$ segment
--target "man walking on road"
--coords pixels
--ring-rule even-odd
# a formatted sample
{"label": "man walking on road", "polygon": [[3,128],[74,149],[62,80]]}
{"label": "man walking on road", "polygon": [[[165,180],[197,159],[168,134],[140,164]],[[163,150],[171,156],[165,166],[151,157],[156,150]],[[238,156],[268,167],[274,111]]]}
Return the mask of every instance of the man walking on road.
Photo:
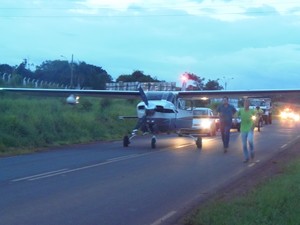
{"label": "man walking on road", "polygon": [[[254,109],[250,109],[249,106],[249,99],[245,99],[244,104],[244,108],[240,109],[238,113],[238,117],[239,115],[241,119],[241,129],[240,127],[242,141],[244,157],[244,162],[246,163],[249,161],[249,154],[251,158],[252,159],[254,159],[254,149],[253,138],[255,122],[255,117],[253,117],[256,113]],[[249,143],[249,151],[247,146]],[[250,149],[250,155],[249,152]]]}
{"label": "man walking on road", "polygon": [[217,109],[220,121],[220,128],[223,145],[224,149],[224,153],[226,153],[228,149],[229,145],[230,135],[230,130],[232,126],[232,120],[233,116],[236,112],[236,111],[235,107],[230,104],[229,104],[227,95],[226,97],[225,95],[223,98],[223,104],[219,105]]}

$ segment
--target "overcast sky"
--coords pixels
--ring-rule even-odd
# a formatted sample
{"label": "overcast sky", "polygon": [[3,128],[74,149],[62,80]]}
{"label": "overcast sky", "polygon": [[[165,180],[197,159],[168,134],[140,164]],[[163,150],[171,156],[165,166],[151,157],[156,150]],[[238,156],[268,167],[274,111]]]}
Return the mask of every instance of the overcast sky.
{"label": "overcast sky", "polygon": [[181,73],[190,72],[206,79],[204,81],[219,79],[221,86],[227,84],[227,89],[262,89],[299,88],[300,75],[300,0],[162,0],[13,0],[1,0],[0,13],[0,26],[1,30],[0,45],[0,64],[18,65],[26,58],[30,64],[38,65],[47,60],[71,60],[72,53],[75,62],[83,61],[89,64],[100,66],[114,78],[122,74],[130,74],[136,70],[141,70],[147,75],[171,82],[179,82]]}

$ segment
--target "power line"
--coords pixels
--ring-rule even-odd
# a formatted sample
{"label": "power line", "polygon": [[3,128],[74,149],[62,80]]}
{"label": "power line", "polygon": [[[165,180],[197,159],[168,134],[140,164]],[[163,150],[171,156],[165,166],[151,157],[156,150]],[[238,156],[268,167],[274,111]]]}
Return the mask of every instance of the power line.
{"label": "power line", "polygon": [[[224,6],[237,7],[241,7],[241,4],[227,3],[217,4],[219,3],[205,4],[205,5],[201,3],[195,4],[191,4],[187,3],[183,4],[181,3],[176,6],[176,2],[173,3],[175,4],[152,4],[154,3],[146,4],[132,4],[127,6],[126,9],[130,10],[131,9],[157,10],[162,9],[176,9],[189,8],[196,9],[198,4],[199,8],[203,7],[210,8],[219,8]],[[87,9],[91,9],[120,10],[126,8],[124,7],[101,6],[96,6],[86,5],[86,7],[81,7],[85,5],[79,2],[75,3],[72,3],[68,5],[81,6],[76,8],[80,9],[78,8]],[[271,7],[275,5],[278,6],[295,5],[299,5],[300,7],[299,1],[281,1],[283,2],[270,3],[262,4],[265,6],[269,6]],[[33,6],[27,7],[19,7],[21,6],[13,7],[6,7],[2,6],[0,9],[11,10],[15,10],[20,9],[18,10],[34,9],[41,10],[46,8],[44,7],[31,7]],[[243,7],[252,8],[258,7],[258,3],[246,3],[248,4],[243,4]],[[60,5],[64,4],[61,0],[57,1],[52,0],[50,5]],[[70,9],[70,7],[65,7],[67,6],[61,7],[48,7],[51,6],[47,4],[48,8],[46,9]]]}
{"label": "power line", "polygon": [[[0,17],[5,18],[101,18],[106,17],[104,18],[113,17],[165,17],[187,17],[202,16],[206,16],[211,15],[209,16],[224,15],[246,15],[244,16],[257,15],[266,16],[282,14],[295,15],[288,11],[279,11],[271,10],[269,11],[264,11],[238,12],[228,12],[206,13],[196,13],[192,14],[186,13],[178,14],[147,14],[131,15],[127,14],[119,15],[84,15],[80,14],[74,15],[76,14],[70,15],[73,13],[69,12],[68,11],[68,15],[56,15],[52,14],[48,15],[0,15]],[[300,10],[299,13],[300,15]]]}
{"label": "power line", "polygon": [[[284,10],[268,9],[259,8],[256,4],[249,4],[239,12],[234,12],[233,9],[226,12],[221,12],[215,11],[207,12],[208,9],[222,9],[222,6],[227,5],[226,4],[217,4],[205,5],[205,9],[202,4],[196,5],[182,4],[177,6],[171,5],[163,5],[153,4],[137,6],[123,7],[113,7],[103,6],[85,7],[83,6],[79,7],[76,4],[71,7],[4,7],[0,7],[0,17],[5,18],[74,18],[81,18],[114,17],[178,17],[201,16],[231,15],[243,15],[247,16],[256,15],[260,15],[265,16],[281,14],[294,15],[298,12],[300,13],[300,3],[299,6],[298,11],[293,12],[287,9]],[[296,4],[296,2],[289,1],[291,2],[280,3],[276,3],[276,6],[281,5],[283,6]],[[85,14],[76,13],[76,11],[94,11],[95,14]],[[121,14],[101,15],[98,13],[103,12],[106,13],[123,13]],[[235,8],[241,7],[240,5],[231,3],[229,6]],[[166,13],[165,10],[177,10],[177,12]],[[194,13],[188,13],[188,11],[193,9]],[[269,5],[263,5],[266,7],[272,7]],[[126,9],[126,12],[122,12],[123,9]],[[43,12],[43,16],[38,14]],[[185,13],[180,13],[181,10]],[[26,14],[30,13],[30,15]]]}

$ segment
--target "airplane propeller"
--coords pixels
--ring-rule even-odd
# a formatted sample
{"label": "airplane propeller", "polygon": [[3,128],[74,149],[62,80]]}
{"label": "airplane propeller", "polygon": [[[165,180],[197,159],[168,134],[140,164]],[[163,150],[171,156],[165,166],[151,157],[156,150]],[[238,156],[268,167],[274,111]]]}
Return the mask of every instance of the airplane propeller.
{"label": "airplane propeller", "polygon": [[146,95],[144,91],[141,86],[140,84],[138,89],[141,97],[141,98],[147,107],[149,104],[149,103]]}
{"label": "airplane propeller", "polygon": [[[147,121],[148,117],[154,114],[155,112],[154,108],[151,108],[151,106],[149,106],[149,102],[147,97],[144,91],[141,86],[142,85],[139,85],[138,90],[140,94],[140,96],[145,105],[144,106],[145,114],[140,118],[139,119],[134,129],[133,130],[130,138],[126,135],[123,140],[123,146],[127,148],[130,143],[130,139],[135,136],[136,136],[136,132],[141,128],[144,133],[149,132],[154,133],[153,127],[147,125]],[[155,148],[156,144],[156,137],[153,135],[151,142],[152,149],[153,148]]]}
{"label": "airplane propeller", "polygon": [[149,102],[147,97],[144,91],[141,86],[140,84],[138,89],[139,90],[140,96],[142,100],[145,104],[145,114],[146,116],[150,116],[154,114],[155,113],[153,105],[152,108],[149,106]]}
{"label": "airplane propeller", "polygon": [[[138,121],[136,126],[135,127],[134,131],[136,131],[140,128],[145,124],[146,124],[147,116],[151,115],[154,112],[153,109],[149,109],[149,102],[147,97],[144,91],[141,86],[142,85],[139,85],[138,90],[140,94],[140,96],[145,105],[145,114],[142,118],[141,117]],[[152,113],[151,112],[152,110]]]}

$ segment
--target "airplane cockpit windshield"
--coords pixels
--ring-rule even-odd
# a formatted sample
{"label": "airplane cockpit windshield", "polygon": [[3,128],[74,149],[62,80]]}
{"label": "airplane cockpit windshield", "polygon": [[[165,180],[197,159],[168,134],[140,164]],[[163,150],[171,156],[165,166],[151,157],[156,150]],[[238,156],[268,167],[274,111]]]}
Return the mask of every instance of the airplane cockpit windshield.
{"label": "airplane cockpit windshield", "polygon": [[173,103],[175,102],[175,94],[171,92],[165,92],[161,91],[163,92],[147,92],[146,95],[148,100],[164,100],[169,101]]}

